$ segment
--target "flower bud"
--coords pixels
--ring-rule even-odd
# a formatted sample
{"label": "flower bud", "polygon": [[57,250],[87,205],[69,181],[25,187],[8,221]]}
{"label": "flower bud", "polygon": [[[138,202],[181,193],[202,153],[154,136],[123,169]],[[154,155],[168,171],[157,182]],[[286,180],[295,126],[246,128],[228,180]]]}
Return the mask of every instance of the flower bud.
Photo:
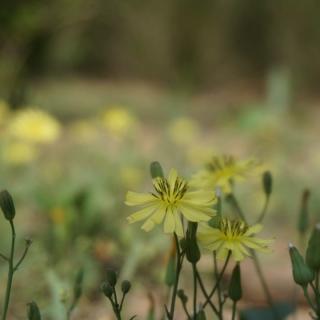
{"label": "flower bud", "polygon": [[307,287],[308,283],[312,282],[314,278],[314,274],[313,272],[307,265],[304,261],[302,256],[300,254],[296,247],[294,247],[290,242],[289,247],[289,252],[291,260],[292,268],[292,272],[294,280],[297,284],[303,287]]}
{"label": "flower bud", "polygon": [[199,261],[201,256],[199,247],[196,239],[197,223],[191,222],[188,223],[188,228],[186,234],[186,257],[189,262],[193,264],[195,264]]}
{"label": "flower bud", "polygon": [[127,294],[130,290],[131,289],[131,285],[130,281],[126,280],[124,280],[121,285],[121,289],[123,293],[123,294]]}
{"label": "flower bud", "polygon": [[27,308],[27,316],[28,320],[41,320],[41,315],[38,307],[36,303],[34,302],[30,302],[32,303],[28,303]]}
{"label": "flower bud", "polygon": [[182,304],[186,304],[188,300],[188,298],[185,293],[183,289],[179,289],[177,292],[177,295],[180,299],[182,303]]}
{"label": "flower bud", "polygon": [[318,223],[314,229],[309,240],[308,245],[306,252],[306,262],[309,267],[314,270],[318,271],[320,268],[320,223]]}
{"label": "flower bud", "polygon": [[300,234],[304,235],[306,232],[308,228],[309,224],[309,217],[308,202],[310,196],[310,192],[307,188],[303,193],[302,195],[300,209],[298,221],[298,230]]}
{"label": "flower bud", "polygon": [[170,255],[167,265],[165,277],[165,282],[168,287],[169,287],[173,286],[176,277],[175,258],[176,260],[175,255]]}
{"label": "flower bud", "polygon": [[162,177],[164,177],[163,170],[159,162],[157,161],[155,161],[151,163],[150,168],[150,172],[153,179],[154,179],[158,177],[164,178]]}
{"label": "flower bud", "polygon": [[232,274],[228,291],[228,295],[233,302],[237,302],[238,301],[242,298],[242,294],[241,277],[240,265],[241,264],[237,263],[233,270]]}
{"label": "flower bud", "polygon": [[107,298],[111,298],[113,294],[113,288],[110,286],[111,285],[105,282],[103,282],[101,286],[101,290],[103,293]]}
{"label": "flower bud", "polygon": [[272,192],[272,176],[270,172],[268,171],[267,171],[263,173],[263,185],[264,191],[266,195],[266,196],[270,196]]}
{"label": "flower bud", "polygon": [[110,269],[106,271],[108,272],[107,273],[106,275],[107,281],[111,287],[115,287],[115,286],[117,282],[117,276],[115,271],[111,269]]}
{"label": "flower bud", "polygon": [[0,192],[0,206],[3,212],[6,219],[10,221],[11,221],[14,219],[15,215],[15,208],[14,203],[12,197],[8,191],[6,190],[4,190]]}
{"label": "flower bud", "polygon": [[196,315],[195,319],[198,320],[206,320],[206,316],[204,311],[202,308]]}

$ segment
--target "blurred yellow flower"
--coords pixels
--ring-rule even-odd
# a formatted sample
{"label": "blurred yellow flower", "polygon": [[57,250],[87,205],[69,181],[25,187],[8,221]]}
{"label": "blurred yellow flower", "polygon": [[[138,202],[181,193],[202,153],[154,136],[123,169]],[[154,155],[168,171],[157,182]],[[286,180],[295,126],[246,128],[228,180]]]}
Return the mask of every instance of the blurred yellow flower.
{"label": "blurred yellow flower", "polygon": [[122,107],[112,107],[105,111],[102,117],[102,121],[104,125],[110,133],[116,136],[123,136],[127,134],[134,126],[136,120],[135,119],[132,114],[129,113],[128,110]]}
{"label": "blurred yellow flower", "polygon": [[197,222],[202,221],[208,221],[213,216],[215,212],[212,207],[216,200],[214,192],[200,190],[194,191],[190,191],[187,181],[179,177],[176,170],[172,169],[169,174],[168,178],[164,178],[160,177],[153,179],[153,185],[156,192],[148,193],[142,193],[128,192],[126,196],[126,204],[130,206],[142,206],[144,208],[134,213],[127,218],[130,224],[132,223],[146,219],[145,223],[142,225],[142,229],[146,231],[153,229],[156,224],[161,224],[164,220],[164,233],[176,233],[179,237],[184,235],[181,215],[189,221]]}
{"label": "blurred yellow flower", "polygon": [[35,159],[37,155],[37,151],[35,147],[31,144],[19,141],[14,141],[16,142],[10,142],[5,144],[2,151],[3,157],[4,162],[9,163],[14,165],[18,165],[28,163]]}
{"label": "blurred yellow flower", "polygon": [[142,174],[140,170],[134,167],[121,167],[120,170],[120,179],[123,185],[128,188],[131,188],[137,185],[139,185],[142,180]]}
{"label": "blurred yellow flower", "polygon": [[204,223],[199,225],[197,236],[201,245],[209,250],[217,252],[217,258],[224,259],[227,257],[229,251],[231,251],[231,257],[233,257],[235,261],[242,261],[246,256],[250,256],[248,249],[257,250],[263,252],[270,252],[269,245],[274,241],[272,240],[261,239],[254,237],[255,234],[260,232],[262,228],[262,225],[258,225],[248,226],[243,220],[231,220],[227,218],[221,218],[216,229]]}
{"label": "blurred yellow flower", "polygon": [[184,145],[192,143],[197,137],[199,133],[199,127],[197,123],[193,120],[184,116],[173,121],[170,125],[168,129],[168,131],[169,135],[174,142],[178,144]]}
{"label": "blurred yellow flower", "polygon": [[43,111],[35,109],[26,109],[18,112],[13,118],[9,126],[9,133],[15,137],[29,142],[40,143],[48,143],[52,142],[57,139],[60,133],[60,125],[57,120],[47,113]]}
{"label": "blurred yellow flower", "polygon": [[231,155],[219,156],[221,157],[216,156],[207,164],[205,169],[202,170],[195,174],[191,182],[191,185],[204,188],[214,189],[219,186],[223,192],[228,193],[232,192],[232,182],[238,180],[242,180],[247,177],[251,173],[258,172],[259,164],[256,160],[252,159],[241,161],[236,161]]}

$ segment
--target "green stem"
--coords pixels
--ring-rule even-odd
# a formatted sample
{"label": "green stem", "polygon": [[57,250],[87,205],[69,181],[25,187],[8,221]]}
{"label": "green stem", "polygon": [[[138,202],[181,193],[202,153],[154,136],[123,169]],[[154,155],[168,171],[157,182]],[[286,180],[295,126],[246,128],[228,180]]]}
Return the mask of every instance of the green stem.
{"label": "green stem", "polygon": [[[217,281],[218,277],[218,265],[217,260],[216,253],[214,250],[213,254],[214,266],[214,271],[215,281]],[[218,309],[220,314],[221,314],[222,310],[222,303],[221,288],[220,283],[217,288],[218,301],[219,307]]]}
{"label": "green stem", "polygon": [[[200,275],[198,271],[196,269],[196,273],[197,277],[201,290],[202,290],[203,294],[211,307],[213,311],[219,319],[221,318],[218,310],[214,305],[211,300],[211,299],[208,294],[206,290]],[[203,309],[205,306],[204,304]]]}
{"label": "green stem", "polygon": [[196,264],[194,263],[192,264],[193,276],[193,318],[196,319],[197,311],[197,275]]}
{"label": "green stem", "polygon": [[228,254],[222,269],[217,280],[215,285],[208,296],[208,297],[203,306],[203,308],[210,302],[213,295],[220,284],[220,283],[222,279],[227,266],[230,259],[231,253],[230,249],[228,253]]}
{"label": "green stem", "polygon": [[10,299],[11,290],[13,281],[14,267],[14,261],[15,239],[16,237],[15,228],[12,220],[10,220],[11,234],[12,239],[11,240],[11,247],[10,254],[8,262],[8,272],[7,285],[6,289],[4,305],[3,310],[2,320],[6,320],[9,305]]}
{"label": "green stem", "polygon": [[236,308],[237,302],[235,301],[233,301],[232,310],[232,318],[230,319],[235,320],[236,314]]}
{"label": "green stem", "polygon": [[176,270],[176,275],[172,293],[170,309],[168,316],[169,320],[173,320],[175,309],[175,307],[177,292],[179,282],[180,274],[182,267],[182,256],[180,252],[178,237],[177,237],[176,233],[174,233],[174,237],[177,251]]}
{"label": "green stem", "polygon": [[313,309],[316,314],[317,314],[317,309],[315,305],[313,303],[309,295],[308,290],[306,285],[304,288],[303,286],[303,289],[304,295],[311,308]]}
{"label": "green stem", "polygon": [[268,195],[267,194],[265,201],[264,206],[259,217],[257,221],[257,223],[262,223],[262,221],[263,221],[269,205],[270,196]]}

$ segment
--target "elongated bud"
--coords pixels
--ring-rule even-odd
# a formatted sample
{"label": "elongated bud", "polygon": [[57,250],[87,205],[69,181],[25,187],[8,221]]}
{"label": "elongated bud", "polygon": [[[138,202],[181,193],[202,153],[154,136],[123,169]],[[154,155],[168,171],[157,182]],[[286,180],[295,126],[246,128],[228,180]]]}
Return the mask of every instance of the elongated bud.
{"label": "elongated bud", "polygon": [[228,295],[232,301],[236,302],[240,300],[242,298],[242,294],[241,277],[240,265],[241,264],[237,263],[233,270],[232,274],[228,291]]}
{"label": "elongated bud", "polygon": [[27,308],[27,316],[28,320],[41,320],[41,316],[40,311],[36,303],[34,302],[30,302],[32,303],[28,303]]}
{"label": "elongated bud", "polygon": [[206,320],[206,317],[205,312],[202,308],[196,315],[196,320]]}
{"label": "elongated bud", "polygon": [[313,281],[314,277],[314,272],[308,267],[303,258],[299,252],[296,247],[294,247],[290,242],[289,247],[289,252],[291,260],[292,268],[292,272],[294,280],[297,284],[303,287],[306,287],[309,283]]}
{"label": "elongated bud", "polygon": [[307,189],[303,192],[301,200],[301,204],[298,221],[298,230],[300,234],[304,235],[308,228],[309,224],[309,213],[308,206],[310,194],[310,191]]}
{"label": "elongated bud", "polygon": [[104,281],[101,285],[101,290],[106,297],[110,299],[112,297],[113,293],[113,289],[110,285],[109,283],[105,282]]}
{"label": "elongated bud", "polygon": [[189,222],[188,224],[188,228],[186,234],[186,257],[189,262],[193,264],[196,264],[200,259],[201,255],[199,247],[197,242],[196,235],[197,228],[198,224],[194,222]]}
{"label": "elongated bud", "polygon": [[170,255],[167,265],[165,277],[165,282],[168,287],[172,287],[175,282],[176,273],[175,272],[175,257],[174,255]]}
{"label": "elongated bud", "polygon": [[184,306],[187,302],[188,300],[188,298],[185,293],[183,289],[179,289],[177,292],[177,295],[181,301],[181,302]]}
{"label": "elongated bud", "polygon": [[75,282],[74,285],[74,298],[76,301],[81,297],[82,293],[83,282],[84,272],[83,268],[81,268],[78,272],[76,276]]}
{"label": "elongated bud", "polygon": [[309,240],[308,245],[306,252],[306,262],[308,266],[312,269],[316,271],[320,270],[320,223],[318,223],[314,229]]}
{"label": "elongated bud", "polygon": [[131,287],[131,282],[127,280],[124,280],[121,285],[121,289],[123,293],[123,294],[127,294],[130,291]]}
{"label": "elongated bud", "polygon": [[15,208],[14,203],[12,197],[8,191],[6,190],[4,190],[0,192],[0,206],[6,219],[10,221],[11,221],[14,219],[15,215]]}
{"label": "elongated bud", "polygon": [[265,171],[263,174],[263,188],[266,195],[268,198],[271,195],[272,191],[272,176],[270,171]]}
{"label": "elongated bud", "polygon": [[151,163],[150,168],[151,177],[154,179],[158,177],[164,177],[163,170],[159,162],[157,161],[155,161]]}
{"label": "elongated bud", "polygon": [[107,272],[106,276],[107,280],[107,282],[111,285],[109,286],[114,287],[116,285],[117,281],[117,276],[115,271],[111,269],[108,269]]}

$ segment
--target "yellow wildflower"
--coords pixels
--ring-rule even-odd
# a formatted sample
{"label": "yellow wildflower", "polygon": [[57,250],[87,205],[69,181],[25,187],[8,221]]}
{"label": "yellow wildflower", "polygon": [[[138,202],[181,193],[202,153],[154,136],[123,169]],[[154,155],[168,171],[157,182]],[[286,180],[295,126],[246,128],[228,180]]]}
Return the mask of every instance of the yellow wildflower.
{"label": "yellow wildflower", "polygon": [[251,173],[255,171],[258,167],[258,162],[252,159],[248,160],[241,161],[237,161],[231,156],[224,155],[226,156],[215,157],[209,162],[204,170],[202,170],[195,175],[192,180],[192,185],[198,186],[198,187],[214,189],[214,188],[219,187],[226,193],[230,193],[232,188],[232,182],[238,180],[242,180]]}
{"label": "yellow wildflower", "polygon": [[119,107],[113,107],[109,109],[103,114],[102,119],[104,125],[110,133],[116,136],[123,136],[127,134],[133,127],[135,123],[135,119],[125,108]]}
{"label": "yellow wildflower", "polygon": [[56,119],[50,115],[43,111],[35,109],[26,109],[18,112],[13,118],[9,127],[9,132],[15,137],[29,142],[40,143],[48,143],[52,142],[57,139],[60,133],[60,126]]}
{"label": "yellow wildflower", "polygon": [[4,145],[2,152],[3,156],[3,160],[8,163],[15,165],[18,165],[28,163],[32,161],[37,156],[37,152],[36,148],[32,145],[31,144],[19,141],[20,142],[16,141],[15,142],[11,142]]}
{"label": "yellow wildflower", "polygon": [[260,224],[249,226],[242,220],[231,220],[227,218],[221,218],[216,229],[204,223],[199,225],[197,236],[200,244],[204,247],[212,251],[216,251],[218,259],[223,259],[227,257],[229,251],[231,251],[231,255],[235,261],[242,261],[246,256],[250,256],[250,253],[248,249],[258,250],[264,252],[270,252],[268,245],[274,241],[272,240],[261,239],[253,237],[255,234],[261,231],[262,227]]}
{"label": "yellow wildflower", "polygon": [[139,210],[128,217],[129,224],[146,219],[145,223],[141,226],[144,231],[150,231],[157,224],[165,223],[163,229],[165,233],[171,233],[175,232],[178,236],[183,236],[183,228],[181,214],[189,221],[197,222],[204,221],[208,221],[214,214],[212,207],[216,200],[213,192],[200,190],[190,191],[187,181],[179,177],[176,170],[172,169],[169,174],[168,178],[156,177],[153,181],[155,192],[151,193],[142,193],[128,192],[126,198],[126,204],[130,206],[143,206],[143,209]]}

